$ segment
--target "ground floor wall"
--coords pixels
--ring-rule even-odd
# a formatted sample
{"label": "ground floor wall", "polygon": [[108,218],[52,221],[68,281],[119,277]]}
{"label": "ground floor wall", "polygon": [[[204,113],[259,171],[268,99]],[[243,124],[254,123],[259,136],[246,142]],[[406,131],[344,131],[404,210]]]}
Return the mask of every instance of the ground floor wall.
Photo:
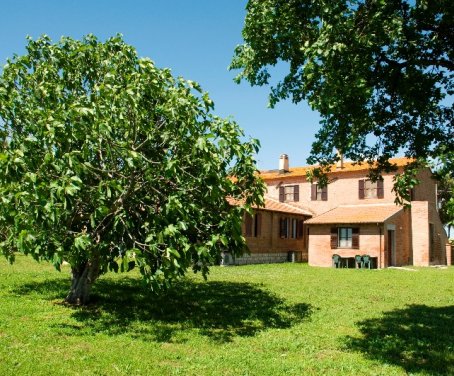
{"label": "ground floor wall", "polygon": [[412,247],[411,226],[411,217],[409,209],[403,209],[403,211],[398,213],[384,222],[382,234],[383,232],[382,262],[381,267],[413,265]]}
{"label": "ground floor wall", "polygon": [[[250,218],[246,218],[243,224],[243,234],[245,235],[248,251],[243,256],[234,258],[231,254],[226,253],[223,260],[223,264],[228,265],[236,265],[266,263],[277,263],[289,261],[294,262],[306,262],[307,258],[306,237],[305,237],[303,224],[306,217],[302,215],[289,214],[264,210],[256,210]],[[286,221],[286,232],[282,228],[282,221]]]}
{"label": "ground floor wall", "polygon": [[[373,224],[346,224],[341,226],[359,227],[359,248],[331,248],[331,230],[335,225],[304,225],[305,216],[289,214],[264,210],[256,210],[247,230],[246,222],[242,224],[249,252],[243,256],[234,258],[227,254],[224,263],[237,265],[263,263],[276,263],[289,261],[300,262],[308,261],[310,265],[327,267],[332,266],[332,254],[338,254],[342,257],[352,257],[366,254],[375,258],[378,267],[401,266],[407,265],[426,266],[433,264],[440,264],[453,263],[451,248],[446,246],[447,238],[435,207],[427,202],[413,200],[411,209],[404,209],[383,223]],[[296,232],[290,229],[283,236],[281,226],[284,219],[290,224],[298,223]]]}
{"label": "ground floor wall", "polygon": [[[332,257],[334,253],[344,258],[348,258],[366,254],[377,259],[379,266],[382,266],[382,252],[380,251],[384,241],[383,239],[382,226],[368,224],[364,225],[350,224],[346,224],[341,226],[333,225],[311,225],[309,229],[308,256],[309,265],[314,266],[328,267],[332,266]],[[359,227],[359,248],[344,248],[340,247],[332,248],[331,239],[331,229],[335,227]]]}
{"label": "ground floor wall", "polygon": [[453,245],[449,243],[447,244],[446,245],[446,251],[447,265],[454,265],[454,245]]}
{"label": "ground floor wall", "polygon": [[[411,264],[411,246],[410,217],[409,211],[404,210],[399,212],[383,223],[369,224],[340,224],[310,225],[309,229],[308,260],[310,265],[315,266],[329,267],[332,266],[332,258],[335,253],[343,258],[352,258],[358,255],[368,255],[374,259],[377,268],[381,268],[391,266],[401,266]],[[333,242],[332,232],[341,227],[357,229],[358,239],[348,247],[344,248]]]}
{"label": "ground floor wall", "polygon": [[413,265],[418,266],[427,266],[447,263],[446,247],[447,239],[446,233],[441,222],[437,211],[435,205],[426,201],[411,201],[411,227],[412,237],[413,259]]}

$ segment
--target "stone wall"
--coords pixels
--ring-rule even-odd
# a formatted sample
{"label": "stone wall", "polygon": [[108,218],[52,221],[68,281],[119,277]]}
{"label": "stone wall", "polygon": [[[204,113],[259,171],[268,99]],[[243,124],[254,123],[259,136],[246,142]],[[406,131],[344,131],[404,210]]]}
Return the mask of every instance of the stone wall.
{"label": "stone wall", "polygon": [[293,257],[287,252],[263,253],[256,253],[246,254],[240,257],[234,257],[230,254],[225,254],[223,258],[221,265],[236,265],[259,264],[271,263],[296,262],[302,262],[302,252],[295,251]]}

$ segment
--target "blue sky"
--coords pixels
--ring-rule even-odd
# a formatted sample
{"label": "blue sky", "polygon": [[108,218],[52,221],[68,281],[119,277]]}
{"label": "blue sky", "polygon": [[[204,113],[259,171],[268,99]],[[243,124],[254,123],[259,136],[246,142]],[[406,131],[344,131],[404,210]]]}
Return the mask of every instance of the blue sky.
{"label": "blue sky", "polygon": [[245,15],[246,0],[142,0],[138,1],[94,0],[0,0],[2,19],[0,23],[0,65],[4,66],[6,59],[15,53],[24,54],[27,34],[35,38],[45,33],[55,41],[64,35],[79,38],[91,32],[103,40],[121,32],[126,42],[134,46],[140,56],[149,57],[160,67],[170,67],[175,76],[179,76],[199,82],[215,102],[215,113],[223,117],[232,116],[245,131],[246,135],[259,139],[262,146],[257,158],[259,169],[277,169],[279,154],[288,153],[291,166],[304,165],[319,124],[319,116],[305,104],[280,103],[273,109],[267,109],[269,88],[251,87],[245,82],[239,85],[233,82],[234,73],[227,70],[236,45],[242,43],[241,32]]}

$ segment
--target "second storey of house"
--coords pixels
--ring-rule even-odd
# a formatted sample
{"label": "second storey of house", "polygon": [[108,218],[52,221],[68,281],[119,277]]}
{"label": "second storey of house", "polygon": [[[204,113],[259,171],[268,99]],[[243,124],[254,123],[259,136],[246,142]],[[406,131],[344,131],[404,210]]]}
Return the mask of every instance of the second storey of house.
{"label": "second storey of house", "polygon": [[[315,182],[309,182],[306,177],[306,173],[311,167],[286,168],[288,170],[281,170],[262,172],[261,176],[267,185],[267,196],[281,202],[290,203],[296,206],[308,209],[316,216],[341,205],[354,205],[394,203],[396,196],[393,191],[394,179],[395,174],[403,171],[404,166],[410,161],[405,158],[397,158],[390,161],[398,166],[397,172],[383,175],[383,179],[373,182],[367,178],[368,164],[357,165],[347,162],[340,167],[333,167],[329,175],[329,185],[322,188]],[[431,204],[436,205],[436,182],[432,177],[430,170],[426,169],[419,173],[420,184],[412,191],[412,201],[427,201]]]}

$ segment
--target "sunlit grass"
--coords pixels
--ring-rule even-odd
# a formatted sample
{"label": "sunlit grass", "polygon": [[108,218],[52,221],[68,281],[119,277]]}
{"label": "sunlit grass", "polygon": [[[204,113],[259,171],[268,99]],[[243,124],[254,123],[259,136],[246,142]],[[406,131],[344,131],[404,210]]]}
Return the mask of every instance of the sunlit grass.
{"label": "sunlit grass", "polygon": [[347,270],[314,268],[301,264],[284,264],[213,268],[207,283],[198,276],[192,276],[160,296],[152,295],[144,288],[138,275],[134,272],[122,275],[108,274],[98,281],[93,292],[93,304],[84,308],[74,308],[61,304],[69,286],[69,268],[59,273],[47,264],[39,264],[24,257],[18,257],[17,263],[12,266],[0,259],[0,375],[304,375],[363,375],[454,374],[454,269],[421,268],[414,272],[402,270]]}

